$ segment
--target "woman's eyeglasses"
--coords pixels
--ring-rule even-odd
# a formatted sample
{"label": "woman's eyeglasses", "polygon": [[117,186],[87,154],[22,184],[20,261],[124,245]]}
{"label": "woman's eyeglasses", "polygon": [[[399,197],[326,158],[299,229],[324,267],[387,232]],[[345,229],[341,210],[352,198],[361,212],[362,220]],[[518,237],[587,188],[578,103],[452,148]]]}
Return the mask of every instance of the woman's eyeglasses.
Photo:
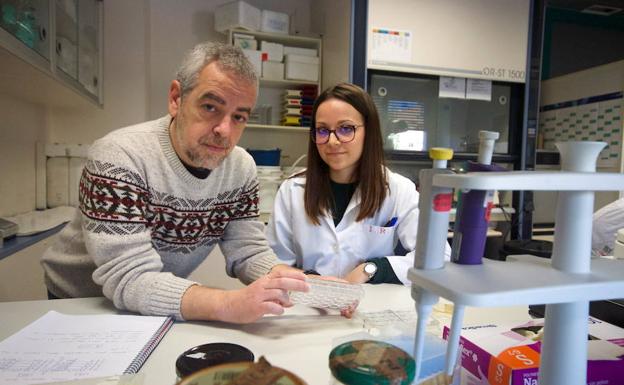
{"label": "woman's eyeglasses", "polygon": [[349,124],[344,124],[339,126],[335,129],[331,130],[327,128],[321,127],[314,128],[311,132],[311,138],[314,143],[319,144],[324,144],[328,142],[331,134],[333,133],[339,142],[343,143],[347,143],[353,141],[355,137],[355,133],[357,128],[363,126],[363,124],[359,125]]}

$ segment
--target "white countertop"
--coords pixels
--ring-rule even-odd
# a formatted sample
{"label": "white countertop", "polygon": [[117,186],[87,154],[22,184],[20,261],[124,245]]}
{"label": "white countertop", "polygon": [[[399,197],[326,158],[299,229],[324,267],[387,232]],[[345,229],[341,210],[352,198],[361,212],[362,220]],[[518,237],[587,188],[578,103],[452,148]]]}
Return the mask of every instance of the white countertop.
{"label": "white countertop", "polygon": [[[328,356],[334,345],[332,340],[362,331],[363,321],[357,317],[348,320],[333,312],[324,315],[321,311],[296,305],[281,316],[266,317],[252,324],[238,325],[215,322],[176,322],[141,369],[146,385],[174,385],[176,380],[175,361],[179,354],[192,347],[206,343],[221,342],[237,343],[250,349],[258,359],[263,354],[271,364],[291,371],[306,381],[309,385],[330,384],[331,376],[328,365]],[[0,340],[4,339],[51,310],[69,314],[86,314],[117,313],[111,302],[104,298],[85,298],[61,300],[10,302],[0,303]],[[381,285],[364,285],[366,294],[358,310],[364,311],[403,310],[413,309],[414,304],[410,295],[410,287],[385,284]],[[526,306],[508,308],[467,308],[464,324],[498,321],[510,321],[529,318]]]}

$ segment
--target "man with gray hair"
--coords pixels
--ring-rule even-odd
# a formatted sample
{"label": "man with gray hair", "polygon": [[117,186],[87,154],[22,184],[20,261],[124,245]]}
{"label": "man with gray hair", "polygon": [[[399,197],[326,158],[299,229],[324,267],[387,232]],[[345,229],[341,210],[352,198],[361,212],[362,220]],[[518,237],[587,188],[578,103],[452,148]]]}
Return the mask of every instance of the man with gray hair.
{"label": "man with gray hair", "polygon": [[[280,263],[268,245],[263,233],[263,225],[258,219],[258,184],[254,161],[248,153],[237,146],[257,97],[258,80],[252,66],[240,49],[219,43],[204,43],[198,45],[187,54],[168,92],[168,115],[157,120],[115,130],[92,144],[80,183],[80,211],[61,233],[56,243],[41,258],[50,299],[106,295],[117,308],[149,315],[171,315],[180,320],[216,320],[239,323],[251,322],[267,314],[281,314],[290,304],[288,290],[305,291],[309,289],[302,272]],[[226,258],[226,273],[250,285],[242,289],[228,291],[211,288],[186,279],[206,258],[217,243]]]}

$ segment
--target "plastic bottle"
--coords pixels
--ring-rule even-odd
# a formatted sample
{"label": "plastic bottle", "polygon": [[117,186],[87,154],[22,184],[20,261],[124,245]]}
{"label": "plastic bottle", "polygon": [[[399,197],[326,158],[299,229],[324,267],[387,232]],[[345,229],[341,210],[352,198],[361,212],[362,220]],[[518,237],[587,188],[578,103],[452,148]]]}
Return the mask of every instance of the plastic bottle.
{"label": "plastic bottle", "polygon": [[[459,201],[453,235],[453,241],[451,259],[454,263],[473,265],[482,263],[490,214],[493,203],[492,203],[494,191],[476,190],[470,190],[461,194]],[[482,171],[501,171],[505,169],[491,163],[495,140],[499,137],[499,132],[479,131],[480,142],[477,162],[469,162],[467,168],[468,172]]]}

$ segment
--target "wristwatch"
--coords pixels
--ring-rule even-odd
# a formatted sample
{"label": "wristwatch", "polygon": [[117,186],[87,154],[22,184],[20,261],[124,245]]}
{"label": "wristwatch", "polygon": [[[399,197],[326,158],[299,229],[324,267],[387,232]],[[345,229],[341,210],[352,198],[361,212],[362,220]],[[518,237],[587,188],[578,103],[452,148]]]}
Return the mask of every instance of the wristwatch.
{"label": "wristwatch", "polygon": [[363,269],[365,274],[369,277],[368,278],[369,281],[373,278],[376,273],[378,269],[376,264],[373,262],[366,262]]}

